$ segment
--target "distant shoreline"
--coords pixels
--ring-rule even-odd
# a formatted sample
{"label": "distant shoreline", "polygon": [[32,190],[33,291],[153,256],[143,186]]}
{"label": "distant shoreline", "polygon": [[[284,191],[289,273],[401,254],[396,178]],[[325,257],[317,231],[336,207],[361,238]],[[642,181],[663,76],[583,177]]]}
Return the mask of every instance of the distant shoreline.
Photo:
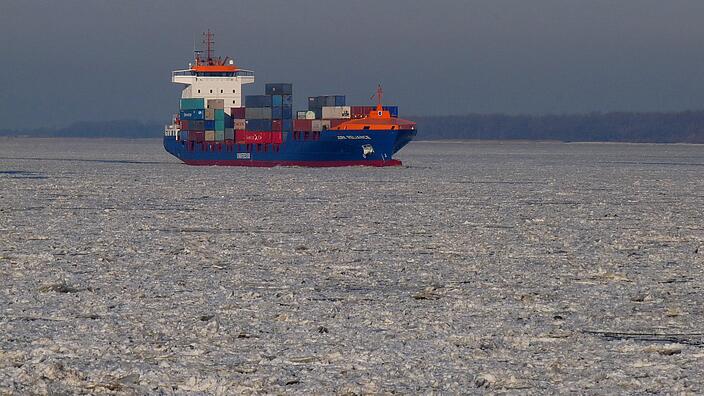
{"label": "distant shoreline", "polygon": [[[550,141],[570,143],[620,142],[625,143],[674,143],[704,144],[704,110],[663,113],[652,112],[648,113],[624,112],[548,115],[473,114],[450,116],[401,116],[417,122],[418,140],[439,141]],[[162,137],[164,123],[152,121],[122,120],[100,122],[80,122],[61,128],[42,128],[31,130],[0,131],[0,136],[29,137],[122,138],[141,139]]]}

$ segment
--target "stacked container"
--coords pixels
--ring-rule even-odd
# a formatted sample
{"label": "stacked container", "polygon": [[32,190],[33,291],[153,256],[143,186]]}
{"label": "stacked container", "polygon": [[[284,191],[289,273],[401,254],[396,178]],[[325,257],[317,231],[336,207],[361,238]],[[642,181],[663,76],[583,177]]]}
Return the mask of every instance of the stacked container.
{"label": "stacked container", "polygon": [[308,97],[308,110],[315,113],[315,118],[323,118],[322,110],[324,106],[325,107],[346,106],[346,97],[342,95],[323,95],[325,96]]}
{"label": "stacked container", "polygon": [[[263,135],[258,133],[253,135],[241,134],[236,139],[250,142],[271,143],[280,142],[287,133],[293,131],[292,90],[292,84],[285,83],[265,84],[265,95],[249,95],[245,97],[244,119],[234,119],[236,131],[244,122],[244,129],[249,132],[272,132],[273,136]],[[241,115],[241,111],[233,108],[232,114]]]}

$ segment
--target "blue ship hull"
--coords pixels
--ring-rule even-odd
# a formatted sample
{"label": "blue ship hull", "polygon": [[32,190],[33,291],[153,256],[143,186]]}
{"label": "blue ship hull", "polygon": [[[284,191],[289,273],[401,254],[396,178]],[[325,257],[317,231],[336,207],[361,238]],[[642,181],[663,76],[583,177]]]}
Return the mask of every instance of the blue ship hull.
{"label": "blue ship hull", "polygon": [[399,166],[402,162],[391,157],[412,140],[416,135],[416,129],[408,130],[329,130],[321,132],[315,139],[305,137],[303,132],[298,133],[284,132],[283,142],[279,144],[238,144],[233,141],[207,142],[192,142],[179,140],[174,136],[164,136],[164,146],[167,151],[189,165],[251,166],[260,167],[287,166],[306,166],[321,167],[344,166]]}

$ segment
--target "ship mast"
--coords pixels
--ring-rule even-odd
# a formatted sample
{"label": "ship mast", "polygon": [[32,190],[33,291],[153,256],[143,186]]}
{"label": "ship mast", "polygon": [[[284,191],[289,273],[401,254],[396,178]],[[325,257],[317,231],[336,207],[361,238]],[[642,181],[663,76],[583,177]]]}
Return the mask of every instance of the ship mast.
{"label": "ship mast", "polygon": [[372,97],[373,99],[376,95],[377,101],[377,111],[382,111],[383,107],[382,106],[383,90],[381,84],[379,84],[376,93]]}

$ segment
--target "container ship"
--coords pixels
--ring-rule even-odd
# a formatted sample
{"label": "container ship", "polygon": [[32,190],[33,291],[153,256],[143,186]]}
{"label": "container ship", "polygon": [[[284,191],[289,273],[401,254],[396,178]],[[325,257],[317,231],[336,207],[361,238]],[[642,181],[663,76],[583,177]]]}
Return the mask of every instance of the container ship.
{"label": "container ship", "polygon": [[341,166],[399,166],[402,162],[392,157],[416,136],[416,123],[398,117],[398,106],[382,106],[383,91],[379,85],[376,94],[377,106],[348,106],[344,95],[309,96],[307,109],[293,112],[293,86],[289,83],[266,83],[264,95],[245,95],[243,102],[242,87],[255,81],[254,71],[239,68],[231,58],[216,57],[214,53],[214,35],[209,31],[203,34],[203,50],[195,51],[194,60],[187,69],[172,71],[172,82],[184,86],[181,95],[179,112],[165,128],[164,146],[167,151],[188,165],[253,166],[258,167],[291,166],[328,167]]}

